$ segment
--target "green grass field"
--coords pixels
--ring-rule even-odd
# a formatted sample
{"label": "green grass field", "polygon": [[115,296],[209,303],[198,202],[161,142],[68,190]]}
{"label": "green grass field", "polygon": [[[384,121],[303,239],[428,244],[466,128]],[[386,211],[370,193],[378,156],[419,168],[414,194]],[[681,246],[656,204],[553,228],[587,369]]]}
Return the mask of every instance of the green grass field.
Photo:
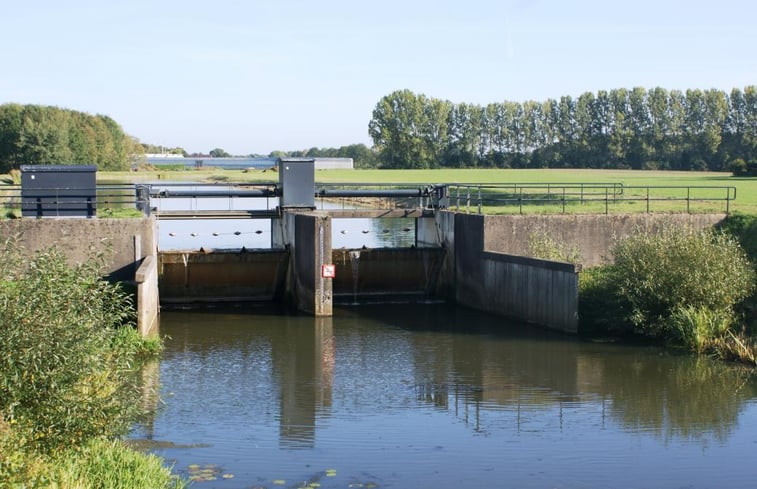
{"label": "green grass field", "polygon": [[[622,184],[625,201],[614,201],[609,194],[610,205],[605,207],[605,189],[584,190],[584,203],[572,202],[580,197],[577,188],[566,189],[566,213],[624,212],[646,212],[648,204],[651,212],[687,212],[686,193],[692,198],[724,198],[727,191],[722,189],[703,189],[694,187],[736,187],[736,199],[730,203],[730,210],[757,215],[757,178],[736,178],[727,173],[701,172],[662,172],[658,171],[546,169],[527,170],[479,169],[445,169],[440,170],[320,170],[316,172],[316,182],[323,183],[432,184],[444,183],[497,185],[518,183],[542,186],[525,190],[524,197],[542,199],[539,203],[518,202],[518,192],[492,191],[489,197],[509,199],[509,203],[484,202],[482,211],[489,213],[508,213],[527,212],[550,213],[563,212],[562,193],[558,184]],[[206,181],[243,183],[278,181],[278,174],[272,171],[202,170],[137,172],[98,172],[99,183],[150,181]],[[727,203],[717,200],[699,202],[691,200],[687,205],[690,212],[725,212]],[[463,208],[468,202],[466,189],[462,187],[459,202]],[[477,192],[473,191],[470,210],[477,210]],[[454,193],[450,202],[454,209],[459,201]],[[664,189],[658,187],[693,187],[690,189]],[[546,184],[555,184],[554,188],[547,188]],[[648,202],[646,187],[650,187]]]}

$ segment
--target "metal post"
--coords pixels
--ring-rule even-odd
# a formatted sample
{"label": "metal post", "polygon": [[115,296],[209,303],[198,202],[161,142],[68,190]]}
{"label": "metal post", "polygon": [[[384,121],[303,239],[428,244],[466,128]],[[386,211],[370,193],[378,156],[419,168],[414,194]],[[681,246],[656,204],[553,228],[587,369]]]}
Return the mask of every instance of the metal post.
{"label": "metal post", "polygon": [[605,187],[605,214],[609,214],[609,204],[608,189],[609,188]]}
{"label": "metal post", "polygon": [[563,187],[562,192],[562,213],[564,214],[566,211],[566,191],[565,187]]}
{"label": "metal post", "polygon": [[687,187],[687,213],[690,213],[690,187]]}
{"label": "metal post", "polygon": [[650,211],[650,189],[648,186],[646,189],[646,212],[649,213]]}
{"label": "metal post", "polygon": [[524,188],[520,187],[519,192],[519,199],[518,197],[519,205],[519,210],[520,214],[523,214],[523,199],[522,197],[523,189]]}
{"label": "metal post", "polygon": [[478,190],[478,214],[481,214],[482,212],[482,199],[481,188],[479,185]]}

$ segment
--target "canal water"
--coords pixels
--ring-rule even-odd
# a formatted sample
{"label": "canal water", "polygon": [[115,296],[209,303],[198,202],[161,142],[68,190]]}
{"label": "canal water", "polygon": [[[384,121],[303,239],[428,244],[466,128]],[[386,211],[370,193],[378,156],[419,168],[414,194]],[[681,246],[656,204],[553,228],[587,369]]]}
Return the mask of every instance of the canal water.
{"label": "canal water", "polygon": [[315,318],[288,314],[268,307],[211,311],[168,311],[161,313],[161,333],[169,336],[160,363],[145,371],[145,384],[158,387],[161,401],[148,394],[145,399],[156,411],[136,427],[131,437],[151,441],[152,451],[166,458],[178,474],[200,480],[195,487],[242,488],[312,487],[337,488],[749,488],[757,486],[757,382],[753,374],[723,363],[648,347],[588,342],[448,305],[386,305],[336,308],[334,318]]}

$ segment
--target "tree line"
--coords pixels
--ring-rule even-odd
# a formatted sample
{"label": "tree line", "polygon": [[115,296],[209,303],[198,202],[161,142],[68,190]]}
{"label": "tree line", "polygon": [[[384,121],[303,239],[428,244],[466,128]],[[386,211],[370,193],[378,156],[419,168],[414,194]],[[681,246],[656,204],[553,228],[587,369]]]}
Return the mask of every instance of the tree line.
{"label": "tree line", "polygon": [[61,165],[80,164],[95,165],[101,170],[127,170],[135,156],[141,152],[141,147],[136,140],[125,133],[119,124],[106,115],[92,115],[77,111],[50,106],[10,104],[0,105],[0,173],[5,173],[22,165]]}
{"label": "tree line", "polygon": [[353,163],[355,168],[373,168],[379,165],[378,154],[364,144],[360,143],[338,147],[340,148],[323,148],[313,147],[305,150],[287,151],[273,151],[267,156],[272,158],[289,157],[312,157],[339,158],[353,158]]}
{"label": "tree line", "polygon": [[737,173],[757,172],[757,86],[730,91],[689,89],[685,91],[637,88],[583,93],[577,98],[564,96],[557,100],[491,103],[485,106],[447,101],[403,90],[384,96],[375,106],[369,128],[380,166],[390,168],[486,167],[507,168],[588,168],[733,171]]}

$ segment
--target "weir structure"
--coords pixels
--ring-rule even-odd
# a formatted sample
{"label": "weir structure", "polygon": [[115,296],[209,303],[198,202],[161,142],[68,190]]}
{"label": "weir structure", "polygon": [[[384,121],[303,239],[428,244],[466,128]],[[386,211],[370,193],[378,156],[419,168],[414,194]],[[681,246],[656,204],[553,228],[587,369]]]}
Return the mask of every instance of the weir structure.
{"label": "weir structure", "polygon": [[[583,265],[606,263],[613,240],[641,229],[653,230],[669,225],[700,229],[713,226],[725,217],[724,213],[677,214],[483,215],[480,211],[484,197],[480,185],[477,196],[470,187],[445,185],[400,185],[390,189],[365,184],[315,185],[313,159],[280,159],[278,183],[205,185],[138,185],[127,188],[146,217],[131,219],[106,219],[89,214],[91,194],[101,198],[102,189],[87,189],[87,215],[79,219],[59,219],[57,202],[49,188],[37,188],[45,202],[35,198],[34,205],[50,215],[35,213],[35,219],[0,220],[0,238],[15,236],[28,252],[56,245],[64,251],[72,263],[86,261],[93,248],[108,255],[109,279],[134,282],[137,292],[139,330],[146,336],[156,329],[161,304],[199,305],[233,301],[272,301],[288,303],[304,313],[319,317],[332,315],[334,304],[386,301],[451,301],[476,309],[571,333],[578,332],[578,277],[581,265],[529,258],[528,235],[537,231],[569,246],[579,245]],[[189,220],[199,229],[212,219],[263,219],[271,221],[270,247],[266,249],[207,250],[159,250],[158,230],[161,219]],[[391,219],[402,218],[414,220],[412,245],[398,248],[333,248],[334,223],[349,218]],[[506,196],[520,206],[529,201],[556,201],[564,208],[568,199],[599,200],[607,209],[610,201],[622,200],[625,189],[617,184],[546,184],[547,195],[528,198],[523,191],[527,183]],[[152,200],[176,197],[199,199],[216,197],[275,200],[278,205],[255,210],[166,210],[152,206]],[[412,199],[415,205],[380,210],[369,204],[389,198]],[[315,199],[360,202],[363,206],[331,209],[317,208]],[[730,203],[736,191],[725,186],[725,197],[712,197]],[[67,189],[66,206],[83,189]],[[685,193],[687,210],[694,201],[690,187]],[[478,207],[479,214],[461,211],[461,201],[465,211]],[[646,191],[646,207],[653,200]],[[19,193],[22,204],[29,194]]]}

